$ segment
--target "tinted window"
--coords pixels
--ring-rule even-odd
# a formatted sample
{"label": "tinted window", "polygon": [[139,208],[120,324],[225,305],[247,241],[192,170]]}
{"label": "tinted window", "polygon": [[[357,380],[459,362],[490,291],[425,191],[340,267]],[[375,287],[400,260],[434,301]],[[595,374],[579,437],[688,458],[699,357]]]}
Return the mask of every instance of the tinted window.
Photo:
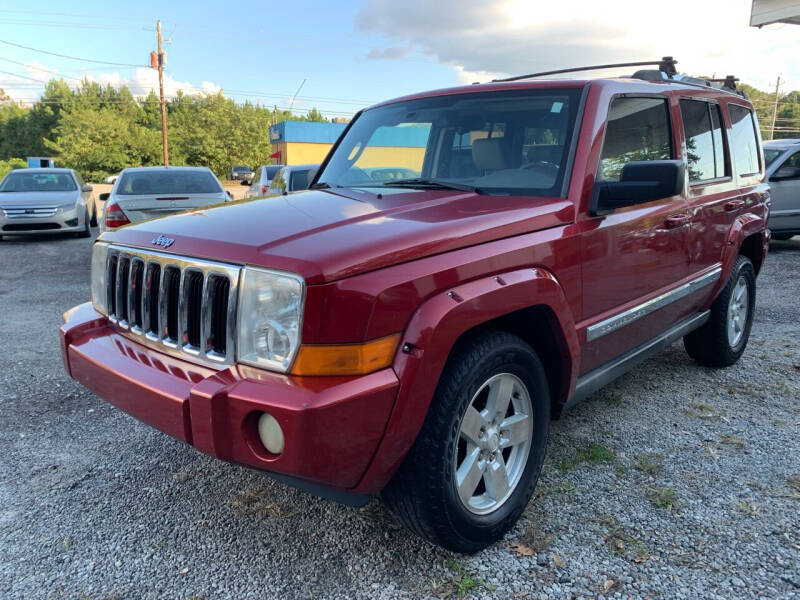
{"label": "tinted window", "polygon": [[308,178],[309,170],[308,169],[304,170],[294,171],[290,174],[290,183],[289,187],[290,191],[302,190],[308,188]]}
{"label": "tinted window", "polygon": [[759,173],[760,169],[758,156],[759,152],[754,119],[749,109],[736,105],[729,105],[729,109],[732,125],[731,147],[737,172],[740,175],[750,175]]}
{"label": "tinted window", "polygon": [[680,100],[680,105],[686,141],[689,181],[698,181],[724,177],[726,173],[725,162],[725,152],[719,110],[719,106],[704,101],[688,100]]}
{"label": "tinted window", "polygon": [[765,162],[767,168],[784,152],[780,149],[772,149],[764,148]]}
{"label": "tinted window", "polygon": [[233,168],[234,172],[248,172],[250,171],[249,167],[245,166],[236,166]]}
{"label": "tinted window", "polygon": [[788,166],[797,168],[800,167],[800,152],[796,152],[787,159],[781,166],[782,167]]}
{"label": "tinted window", "polygon": [[131,171],[123,174],[114,193],[121,195],[160,194],[218,193],[223,190],[216,178],[212,173],[202,170],[165,170],[163,171]]}
{"label": "tinted window", "polygon": [[599,167],[598,180],[618,180],[625,164],[633,161],[654,160],[666,160],[672,157],[672,149],[667,103],[665,99],[647,98],[626,98],[615,98],[610,105],[605,137]]}
{"label": "tinted window", "polygon": [[66,173],[33,173],[21,170],[9,173],[0,185],[0,192],[58,191],[71,191],[78,190],[75,181],[71,175]]}
{"label": "tinted window", "polygon": [[269,166],[265,167],[267,178],[268,180],[272,180],[279,171],[282,168],[279,166]]}

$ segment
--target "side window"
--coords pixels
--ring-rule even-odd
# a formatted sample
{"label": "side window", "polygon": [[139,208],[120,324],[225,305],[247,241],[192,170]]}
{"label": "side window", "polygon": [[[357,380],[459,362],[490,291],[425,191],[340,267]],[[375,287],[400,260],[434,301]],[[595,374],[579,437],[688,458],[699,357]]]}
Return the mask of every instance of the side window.
{"label": "side window", "polygon": [[672,145],[667,103],[666,99],[637,97],[623,97],[612,100],[609,111],[605,137],[598,172],[598,180],[618,180],[625,165],[631,161],[666,160],[672,158]]}
{"label": "side window", "polygon": [[726,167],[725,152],[718,105],[699,100],[689,100],[681,99],[680,106],[686,141],[689,182],[695,182],[725,177],[727,173]]}
{"label": "side window", "polygon": [[299,171],[293,171],[290,176],[289,191],[294,191],[307,189],[308,185],[308,178],[309,170],[301,170]]}
{"label": "side window", "polygon": [[753,116],[750,110],[741,106],[729,104],[729,112],[732,124],[731,139],[731,145],[734,162],[738,175],[743,176],[758,174],[760,172],[758,142]]}
{"label": "side window", "polygon": [[283,193],[286,186],[286,183],[284,179],[285,171],[286,170],[282,169],[273,177],[269,188],[268,193]]}
{"label": "side window", "polygon": [[262,167],[259,167],[253,177],[252,181],[251,186],[253,189],[257,189],[260,185],[261,181],[261,177]]}
{"label": "side window", "polygon": [[796,152],[787,159],[780,167],[789,167],[800,168],[800,152]]}

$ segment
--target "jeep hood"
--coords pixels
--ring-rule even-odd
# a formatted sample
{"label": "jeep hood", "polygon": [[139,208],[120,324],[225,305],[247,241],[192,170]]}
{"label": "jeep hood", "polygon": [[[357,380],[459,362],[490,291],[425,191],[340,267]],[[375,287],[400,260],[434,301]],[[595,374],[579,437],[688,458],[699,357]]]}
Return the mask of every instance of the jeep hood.
{"label": "jeep hood", "polygon": [[152,220],[103,234],[102,239],[126,245],[161,250],[152,241],[162,235],[175,240],[165,252],[233,263],[254,265],[294,272],[304,277],[309,284],[336,280],[375,269],[493,240],[566,224],[573,219],[573,205],[565,199],[510,196],[491,196],[447,190],[384,190],[380,196],[364,189],[346,188],[342,190],[310,190],[277,197],[252,199]]}

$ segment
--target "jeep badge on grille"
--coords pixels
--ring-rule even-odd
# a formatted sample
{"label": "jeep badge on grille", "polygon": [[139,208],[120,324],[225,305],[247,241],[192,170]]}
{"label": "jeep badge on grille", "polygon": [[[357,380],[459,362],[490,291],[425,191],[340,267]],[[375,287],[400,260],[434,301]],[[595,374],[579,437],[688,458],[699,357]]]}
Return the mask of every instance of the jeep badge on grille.
{"label": "jeep badge on grille", "polygon": [[166,237],[162,235],[157,236],[159,237],[153,239],[151,243],[155,245],[160,246],[165,249],[169,247],[176,241],[172,238]]}

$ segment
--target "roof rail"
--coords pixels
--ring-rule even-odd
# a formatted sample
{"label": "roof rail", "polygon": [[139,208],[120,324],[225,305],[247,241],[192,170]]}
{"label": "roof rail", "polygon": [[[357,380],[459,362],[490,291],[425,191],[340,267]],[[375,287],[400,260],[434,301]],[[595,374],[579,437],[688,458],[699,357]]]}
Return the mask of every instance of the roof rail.
{"label": "roof rail", "polygon": [[[640,69],[630,77],[647,81],[672,81],[698,87],[710,87],[746,97],[743,91],[737,89],[736,83],[738,79],[731,74],[722,79],[714,79],[696,78],[678,74],[676,67],[677,60],[670,56],[666,56],[658,61],[646,61],[597,65],[554,70],[493,80],[493,82],[508,82],[559,74],[627,67],[657,66],[657,69]],[[721,84],[720,86],[712,85],[716,83]]]}
{"label": "roof rail", "polygon": [[623,63],[605,64],[548,71],[493,80],[493,82],[508,82],[551,75],[577,72],[593,70],[598,70],[614,68],[641,66],[651,66],[656,65],[659,67],[659,71],[669,76],[673,76],[677,74],[675,66],[677,61],[670,57],[664,57],[659,61],[647,61]]}

